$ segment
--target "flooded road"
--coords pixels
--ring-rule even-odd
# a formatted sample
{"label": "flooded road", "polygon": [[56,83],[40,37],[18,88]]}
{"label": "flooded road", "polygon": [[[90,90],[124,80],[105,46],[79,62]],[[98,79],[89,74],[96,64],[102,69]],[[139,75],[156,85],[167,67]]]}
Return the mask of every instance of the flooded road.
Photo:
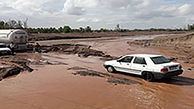
{"label": "flooded road", "polygon": [[[87,58],[82,58],[75,55],[70,55],[58,53],[43,53],[42,58],[47,61],[53,63],[57,63],[59,64],[47,65],[34,65],[30,66],[35,70],[32,72],[24,72],[17,76],[13,78],[6,79],[0,82],[0,103],[2,109],[64,109],[64,108],[71,109],[141,109],[193,109],[194,107],[194,71],[185,71],[183,75],[167,80],[162,80],[154,82],[148,82],[137,76],[128,74],[118,73],[108,73],[103,67],[104,61],[97,57],[91,56]],[[109,41],[98,41],[79,41],[79,44],[91,45],[93,49],[96,49],[102,51],[107,54],[117,56],[134,53],[147,53],[162,54],[160,50],[152,48],[145,48],[130,46],[127,43],[128,40],[120,40],[112,41],[112,39]],[[126,80],[131,84],[118,84],[124,82],[120,80]],[[110,82],[111,78],[116,78],[117,82]],[[171,54],[163,54],[164,55],[168,56]],[[75,43],[70,41],[69,43]]]}

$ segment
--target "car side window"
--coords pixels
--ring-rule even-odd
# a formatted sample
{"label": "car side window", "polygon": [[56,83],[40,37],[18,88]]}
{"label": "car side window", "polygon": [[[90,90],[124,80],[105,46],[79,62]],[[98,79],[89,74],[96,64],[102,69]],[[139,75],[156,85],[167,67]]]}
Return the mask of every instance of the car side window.
{"label": "car side window", "polygon": [[118,61],[120,62],[124,62],[131,63],[131,62],[133,58],[133,56],[127,56]]}
{"label": "car side window", "polygon": [[132,63],[141,64],[146,64],[145,58],[139,57],[135,57],[134,62]]}

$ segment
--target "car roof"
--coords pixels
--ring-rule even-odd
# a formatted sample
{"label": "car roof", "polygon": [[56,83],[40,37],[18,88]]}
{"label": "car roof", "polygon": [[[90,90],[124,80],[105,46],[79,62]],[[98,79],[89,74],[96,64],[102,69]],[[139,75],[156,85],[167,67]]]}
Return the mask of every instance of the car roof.
{"label": "car roof", "polygon": [[130,55],[125,55],[128,56],[132,56],[145,57],[156,57],[161,56],[163,55],[151,54],[132,54]]}

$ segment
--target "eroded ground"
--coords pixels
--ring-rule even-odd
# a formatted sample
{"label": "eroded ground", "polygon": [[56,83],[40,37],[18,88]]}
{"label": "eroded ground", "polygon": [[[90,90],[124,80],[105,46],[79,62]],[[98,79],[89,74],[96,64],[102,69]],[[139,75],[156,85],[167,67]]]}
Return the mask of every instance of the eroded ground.
{"label": "eroded ground", "polygon": [[[194,74],[192,61],[188,61],[188,57],[182,54],[177,55],[174,48],[166,47],[169,48],[155,46],[151,44],[148,47],[147,44],[136,44],[140,41],[131,41],[131,37],[107,37],[104,39],[72,39],[53,41],[43,41],[39,42],[43,53],[18,53],[14,56],[9,56],[1,57],[2,66],[19,69],[21,70],[19,75],[13,76],[0,81],[0,103],[2,109],[65,109],[63,108],[72,109],[72,108],[79,109],[124,109],[128,108],[145,109],[164,109],[168,108],[187,109],[193,109],[194,105]],[[173,59],[175,61],[181,62],[185,70],[183,75],[167,80],[162,80],[154,82],[146,82],[138,76],[122,73],[108,73],[103,67],[104,60],[114,59],[122,55],[133,53],[148,53],[161,54]],[[156,36],[145,36],[151,39]],[[146,37],[144,36],[139,36],[139,39]]]}

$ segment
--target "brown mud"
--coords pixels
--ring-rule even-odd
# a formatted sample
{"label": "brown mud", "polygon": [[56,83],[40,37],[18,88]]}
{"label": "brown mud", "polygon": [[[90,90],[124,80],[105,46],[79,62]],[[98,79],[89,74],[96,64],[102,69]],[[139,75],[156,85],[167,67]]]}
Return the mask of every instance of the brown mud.
{"label": "brown mud", "polygon": [[[72,109],[175,109],[193,109],[194,95],[193,91],[194,89],[194,73],[192,69],[194,68],[192,62],[186,63],[188,56],[193,54],[186,55],[177,51],[172,47],[155,46],[148,46],[133,44],[138,40],[129,40],[127,34],[122,34],[126,37],[119,37],[115,38],[109,37],[105,40],[93,39],[76,40],[44,41],[40,41],[41,49],[41,53],[18,53],[14,56],[6,56],[0,58],[1,63],[4,68],[9,67],[18,69],[18,67],[26,70],[21,73],[17,77],[5,79],[0,82],[0,103],[2,109],[56,109],[65,109],[63,108]],[[113,59],[122,55],[131,54],[136,53],[160,54],[166,56],[174,61],[180,62],[185,70],[183,74],[177,77],[173,77],[172,79],[161,80],[154,82],[149,82],[145,81],[140,77],[133,75],[121,73],[108,73],[103,66],[104,60]],[[28,67],[33,69],[32,73],[28,73]],[[190,40],[186,40],[185,43],[190,43]],[[162,40],[157,38],[151,40]],[[3,69],[2,72],[9,72]],[[165,36],[160,37],[165,39]],[[137,38],[139,36],[132,36]],[[171,35],[167,36],[172,38]],[[134,43],[128,43],[133,41]]]}
{"label": "brown mud", "polygon": [[20,73],[25,71],[29,72],[33,72],[34,69],[29,66],[36,65],[36,66],[51,65],[67,65],[66,63],[53,61],[49,61],[46,59],[42,58],[41,54],[33,53],[17,53],[16,55],[10,56],[12,55],[8,56],[1,56],[0,59],[1,66],[0,71],[0,80],[5,79],[3,78],[8,78],[8,77],[20,74]]}
{"label": "brown mud", "polygon": [[160,49],[165,50],[169,52],[169,51],[174,54],[176,54],[176,59],[179,59],[184,61],[185,63],[194,64],[194,35],[192,32],[191,34],[181,35],[176,35],[166,36],[158,37],[152,40],[141,40],[129,41],[128,44],[131,45],[138,45],[144,47],[154,47]]}
{"label": "brown mud", "polygon": [[27,65],[29,65],[29,61],[23,58],[19,57],[18,58],[14,56],[9,56],[7,57],[1,57],[0,61],[1,63],[0,76],[0,80],[1,80],[10,76],[17,75],[21,73],[19,72],[26,71],[31,72],[34,70]]}
{"label": "brown mud", "polygon": [[96,33],[44,33],[30,34],[29,41],[39,41],[50,40],[54,40],[71,39],[91,39],[89,38],[93,39],[107,37],[123,37],[127,36],[127,37],[131,36],[148,35],[166,34],[177,34],[186,33],[186,31],[132,31],[130,32],[106,32],[102,33],[104,32]]}
{"label": "brown mud", "polygon": [[76,75],[87,76],[91,76],[104,78],[108,81],[107,82],[115,84],[115,85],[120,84],[128,85],[135,84],[142,84],[139,82],[135,81],[125,78],[119,77],[112,75],[111,75],[107,73],[100,72],[86,69],[84,68],[77,67],[73,67],[68,69],[69,70],[79,70],[72,74]]}

